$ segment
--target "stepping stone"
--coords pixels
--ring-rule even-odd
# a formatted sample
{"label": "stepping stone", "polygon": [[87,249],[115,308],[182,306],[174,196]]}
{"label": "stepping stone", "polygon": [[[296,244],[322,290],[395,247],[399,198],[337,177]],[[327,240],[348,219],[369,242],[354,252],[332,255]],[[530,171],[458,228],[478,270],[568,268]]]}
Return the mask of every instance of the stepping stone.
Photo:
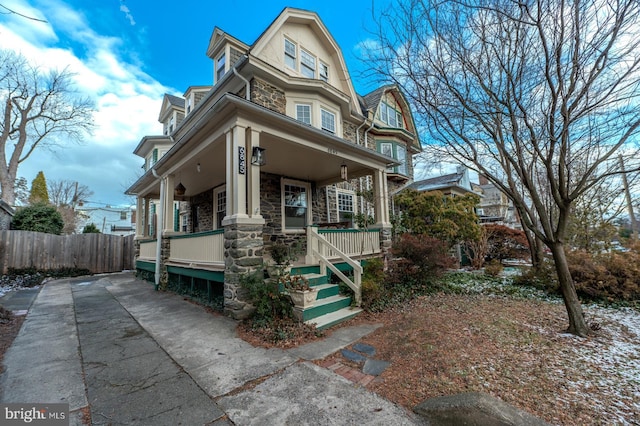
{"label": "stepping stone", "polygon": [[390,364],[389,362],[380,360],[371,359],[367,359],[363,367],[363,373],[374,376],[379,376]]}
{"label": "stepping stone", "polygon": [[342,351],[341,349],[341,354],[347,359],[354,362],[361,363],[365,361],[368,361],[366,357],[361,354],[347,349],[343,349]]}
{"label": "stepping stone", "polygon": [[353,349],[368,356],[374,356],[376,352],[375,348],[372,346],[367,344],[361,343],[357,343],[353,345]]}

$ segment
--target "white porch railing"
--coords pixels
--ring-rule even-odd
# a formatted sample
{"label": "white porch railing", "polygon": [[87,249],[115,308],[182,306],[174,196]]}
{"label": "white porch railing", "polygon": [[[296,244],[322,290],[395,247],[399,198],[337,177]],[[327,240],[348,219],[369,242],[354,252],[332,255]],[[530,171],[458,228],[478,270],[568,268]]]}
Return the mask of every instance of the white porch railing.
{"label": "white porch railing", "polygon": [[170,248],[169,261],[182,263],[211,265],[224,263],[224,234],[223,230],[216,230],[207,232],[174,236],[170,237]]}
{"label": "white porch railing", "polygon": [[[327,241],[339,249],[343,253],[350,257],[364,255],[376,254],[381,252],[379,230],[359,230],[355,229],[337,230],[319,230],[318,234],[322,235]],[[328,251],[325,257],[332,258],[340,257],[336,254]]]}
{"label": "white porch railing", "polygon": [[155,260],[156,252],[157,240],[152,240],[140,241],[140,250],[139,259],[146,259]]}
{"label": "white porch railing", "polygon": [[[365,254],[371,254],[380,252],[379,235],[377,231],[340,230],[320,231],[315,227],[307,227],[307,263],[312,264],[318,262],[320,266],[322,274],[326,274],[327,267],[342,280],[354,293],[355,304],[358,308],[361,304],[361,281],[363,270],[360,262],[353,260],[350,256]],[[353,281],[345,275],[328,259],[339,259],[351,266],[354,274]]]}

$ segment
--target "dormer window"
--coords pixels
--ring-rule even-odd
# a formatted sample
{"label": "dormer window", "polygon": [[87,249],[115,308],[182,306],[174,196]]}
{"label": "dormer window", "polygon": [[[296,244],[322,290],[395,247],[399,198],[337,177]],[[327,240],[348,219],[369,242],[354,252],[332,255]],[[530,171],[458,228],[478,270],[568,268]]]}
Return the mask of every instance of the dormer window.
{"label": "dormer window", "polygon": [[225,68],[226,58],[224,52],[223,54],[219,56],[216,62],[216,83],[220,81],[220,79],[224,76],[225,72]]}
{"label": "dormer window", "polygon": [[169,121],[168,132],[169,134],[173,132],[175,123],[173,115],[172,115]]}
{"label": "dormer window", "polygon": [[306,51],[301,49],[301,72],[305,77],[310,78],[315,78],[316,60],[315,56]]}
{"label": "dormer window", "polygon": [[186,112],[188,115],[191,111],[191,96],[188,96],[186,100]]}
{"label": "dormer window", "polygon": [[285,64],[290,68],[297,70],[297,48],[296,44],[285,38],[284,42],[284,46]]}

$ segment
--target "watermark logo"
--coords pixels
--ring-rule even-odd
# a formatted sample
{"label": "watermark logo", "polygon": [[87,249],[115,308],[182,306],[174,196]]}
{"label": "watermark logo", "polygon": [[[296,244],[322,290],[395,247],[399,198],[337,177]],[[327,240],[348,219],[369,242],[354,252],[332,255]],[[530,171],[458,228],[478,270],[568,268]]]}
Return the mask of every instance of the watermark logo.
{"label": "watermark logo", "polygon": [[0,426],[26,425],[49,426],[69,426],[69,404],[18,404],[13,403],[9,404],[0,404]]}

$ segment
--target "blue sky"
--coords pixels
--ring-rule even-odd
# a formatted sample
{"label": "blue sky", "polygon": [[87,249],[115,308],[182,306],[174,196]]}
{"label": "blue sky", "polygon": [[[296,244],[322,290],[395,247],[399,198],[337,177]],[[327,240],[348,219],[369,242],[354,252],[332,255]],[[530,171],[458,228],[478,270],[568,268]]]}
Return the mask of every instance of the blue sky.
{"label": "blue sky", "polygon": [[105,0],[97,1],[75,0],[0,0],[0,4],[24,15],[48,21],[43,23],[21,17],[0,7],[0,48],[18,51],[43,68],[62,69],[66,67],[75,74],[76,89],[94,100],[98,110],[95,116],[96,130],[82,145],[69,145],[65,148],[37,151],[19,167],[18,174],[31,183],[40,169],[48,179],[77,181],[88,186],[95,193],[91,200],[97,204],[126,205],[134,201],[122,193],[141,173],[142,160],[131,153],[144,134],[161,134],[162,129],[157,120],[163,93],[181,95],[188,86],[212,84],[212,65],[205,52],[213,29],[215,25],[250,45],[286,6],[316,11],[341,47],[357,91],[363,95],[375,88],[375,83],[359,77],[359,71],[364,65],[358,58],[359,48],[371,41],[372,16],[388,5],[391,0],[259,1],[225,1]]}

